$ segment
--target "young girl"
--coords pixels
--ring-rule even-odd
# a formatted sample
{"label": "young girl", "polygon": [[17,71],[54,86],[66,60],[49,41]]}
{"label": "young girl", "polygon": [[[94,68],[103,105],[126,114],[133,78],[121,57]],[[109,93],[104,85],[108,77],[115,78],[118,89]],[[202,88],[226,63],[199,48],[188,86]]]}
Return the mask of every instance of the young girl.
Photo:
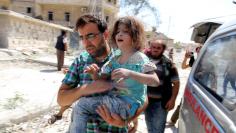
{"label": "young girl", "polygon": [[111,39],[114,44],[114,48],[119,48],[120,53],[115,56],[102,67],[100,74],[96,73],[101,69],[95,64],[91,65],[86,68],[85,72],[91,74],[94,80],[101,78],[105,78],[111,82],[113,88],[107,93],[102,96],[90,97],[83,97],[75,103],[74,110],[77,115],[76,119],[77,123],[71,127],[76,128],[71,130],[82,133],[86,133],[86,124],[89,117],[94,117],[98,116],[98,115],[95,109],[102,104],[106,105],[110,112],[120,115],[122,119],[126,121],[134,115],[138,108],[142,106],[145,100],[146,96],[146,90],[147,86],[145,84],[152,86],[156,86],[159,85],[159,80],[157,76],[154,72],[156,68],[155,65],[150,62],[147,56],[141,52],[144,44],[143,42],[145,37],[143,27],[139,21],[132,17],[124,17],[117,20],[114,27],[112,34]]}

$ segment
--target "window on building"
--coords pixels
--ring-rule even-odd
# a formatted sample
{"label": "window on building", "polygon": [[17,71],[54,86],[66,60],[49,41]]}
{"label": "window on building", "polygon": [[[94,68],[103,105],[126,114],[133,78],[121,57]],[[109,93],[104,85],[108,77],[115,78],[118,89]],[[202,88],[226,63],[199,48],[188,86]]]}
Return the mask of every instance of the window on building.
{"label": "window on building", "polygon": [[114,4],[115,6],[117,1],[115,0],[114,0]]}
{"label": "window on building", "polygon": [[4,6],[1,6],[0,9],[7,10],[8,10],[8,7]]}
{"label": "window on building", "polygon": [[48,14],[48,19],[49,21],[53,21],[53,12],[49,11]]}
{"label": "window on building", "polygon": [[65,12],[65,21],[69,22],[70,20],[70,13],[69,12]]}
{"label": "window on building", "polygon": [[111,0],[108,0],[108,2],[111,2]]}
{"label": "window on building", "polygon": [[30,13],[32,12],[32,8],[30,7],[27,7],[26,9],[27,11],[25,12]]}
{"label": "window on building", "polygon": [[109,21],[109,16],[107,16],[105,17],[107,24]]}

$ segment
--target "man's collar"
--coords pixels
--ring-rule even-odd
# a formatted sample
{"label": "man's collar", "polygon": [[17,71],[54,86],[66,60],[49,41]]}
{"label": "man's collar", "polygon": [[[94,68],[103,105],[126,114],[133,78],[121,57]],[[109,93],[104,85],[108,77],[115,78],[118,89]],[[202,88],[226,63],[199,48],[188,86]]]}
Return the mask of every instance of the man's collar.
{"label": "man's collar", "polygon": [[155,57],[151,55],[150,56],[151,58],[156,59],[162,59],[160,58],[164,55],[162,54],[160,55],[156,57]]}

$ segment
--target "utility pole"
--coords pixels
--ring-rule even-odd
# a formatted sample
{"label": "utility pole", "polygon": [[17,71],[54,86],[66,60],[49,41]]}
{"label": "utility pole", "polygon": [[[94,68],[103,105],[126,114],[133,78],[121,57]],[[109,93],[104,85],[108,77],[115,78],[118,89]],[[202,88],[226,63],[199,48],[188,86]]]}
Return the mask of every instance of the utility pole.
{"label": "utility pole", "polygon": [[171,16],[169,16],[168,27],[167,34],[167,38],[168,38],[166,42],[167,43],[167,47],[169,43],[169,39],[168,35],[169,37],[169,32],[171,24]]}
{"label": "utility pole", "polygon": [[103,7],[104,3],[104,0],[101,0],[101,19],[104,19],[104,5]]}
{"label": "utility pole", "polygon": [[169,16],[168,25],[167,36],[169,33],[170,28],[171,24],[171,16]]}

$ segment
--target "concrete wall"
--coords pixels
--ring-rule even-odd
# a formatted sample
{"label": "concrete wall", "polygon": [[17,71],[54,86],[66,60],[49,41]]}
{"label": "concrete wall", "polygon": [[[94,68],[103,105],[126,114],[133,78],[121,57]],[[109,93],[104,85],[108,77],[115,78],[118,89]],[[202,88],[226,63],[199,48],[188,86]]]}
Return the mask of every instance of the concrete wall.
{"label": "concrete wall", "polygon": [[[82,15],[82,14],[81,10],[80,12],[81,6],[62,5],[42,5],[41,7],[43,20],[46,21],[48,21],[48,13],[49,11],[53,12],[53,18],[54,16],[52,23],[60,24],[61,25],[74,27],[77,19]],[[71,13],[70,14],[70,22],[66,22],[65,19],[65,12]]]}
{"label": "concrete wall", "polygon": [[[102,11],[104,19],[107,15],[109,17],[109,21],[108,23],[109,27],[113,26],[113,24],[117,17],[117,13],[119,12],[119,0],[116,0],[116,3],[114,2],[115,0],[111,0],[110,2],[107,0],[76,0],[0,0],[0,8],[4,7],[10,10],[23,14],[33,17],[39,18],[45,20],[43,21],[48,21],[48,13],[49,11],[53,12],[53,17],[54,17],[53,21],[50,21],[50,23],[60,24],[61,25],[69,27],[74,27],[76,20],[82,15],[86,13],[95,14],[97,14]],[[70,14],[70,20],[68,23],[65,19],[65,12],[71,13]],[[31,12],[27,14],[27,8],[31,8]],[[96,7],[93,7],[94,4],[96,4]],[[99,9],[99,11],[93,9]],[[101,12],[99,15],[103,16],[102,15]],[[87,8],[87,10],[83,9]]]}
{"label": "concrete wall", "polygon": [[60,33],[62,29],[70,32],[71,34],[72,30],[71,29],[61,26],[53,24],[39,20],[11,11],[5,10],[0,10],[0,48],[19,49],[41,49],[45,50],[49,48],[54,48],[56,42],[57,36],[61,34]]}
{"label": "concrete wall", "polygon": [[[34,15],[34,9],[35,11],[34,6],[34,2],[32,1],[13,1],[11,5],[11,10],[19,13],[33,17]],[[31,9],[31,13],[27,13],[27,7],[30,7]]]}
{"label": "concrete wall", "polygon": [[1,0],[0,3],[0,8],[4,8],[2,7],[7,8],[9,9],[10,5],[10,0]]}
{"label": "concrete wall", "polygon": [[[53,12],[53,17],[54,17],[53,21],[50,21],[53,23],[71,27],[74,27],[77,19],[82,15],[88,13],[92,14],[96,14],[102,10],[103,10],[103,17],[109,16],[109,24],[108,22],[109,27],[112,26],[117,17],[117,15],[119,11],[119,0],[117,0],[116,5],[114,5],[114,0],[111,0],[111,2],[108,2],[108,0],[91,0],[93,1],[78,0],[36,0],[36,4],[35,9],[35,14],[36,16],[41,15],[44,21],[48,21],[48,13],[49,11]],[[65,19],[65,12],[71,13],[70,14],[70,22],[66,22]],[[92,9],[93,3],[94,1],[97,6],[93,8],[98,9],[93,12],[92,13]],[[83,10],[82,8],[87,8],[87,10]],[[100,6],[103,5],[102,7]]]}

